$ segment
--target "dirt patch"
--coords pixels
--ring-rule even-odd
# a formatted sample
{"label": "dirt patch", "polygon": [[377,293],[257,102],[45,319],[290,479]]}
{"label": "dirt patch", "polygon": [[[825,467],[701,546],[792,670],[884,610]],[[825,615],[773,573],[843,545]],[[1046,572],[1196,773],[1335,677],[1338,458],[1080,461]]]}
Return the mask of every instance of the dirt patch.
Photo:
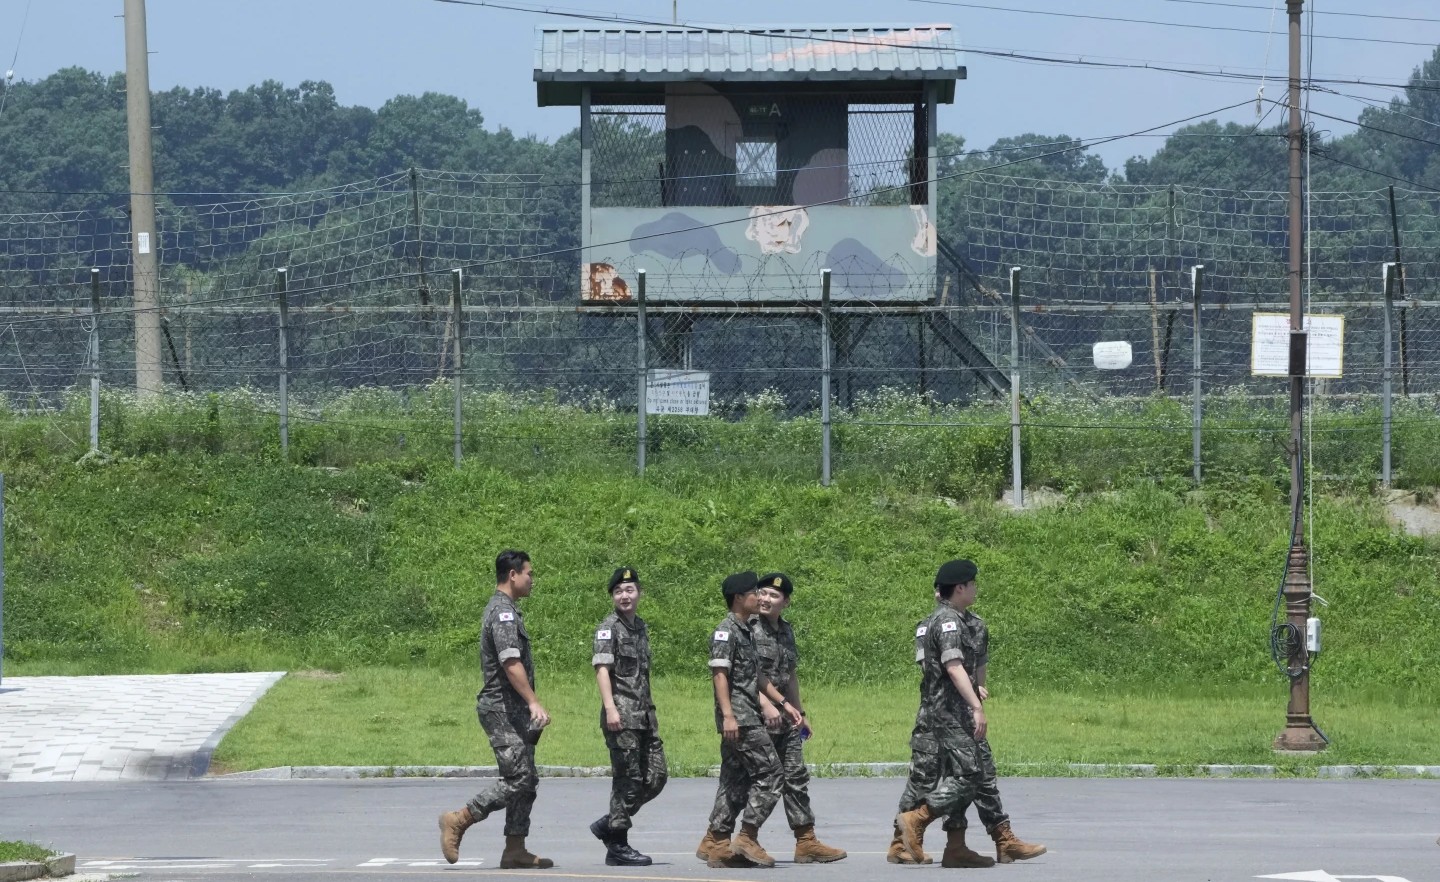
{"label": "dirt patch", "polygon": [[339,672],[335,672],[317,669],[289,672],[288,676],[298,679],[307,680],[330,681],[337,681],[342,679],[344,675]]}
{"label": "dirt patch", "polygon": [[1389,522],[1403,528],[1411,536],[1433,536],[1440,535],[1440,505],[1436,501],[1435,491],[1409,491],[1391,490],[1385,498],[1386,517]]}
{"label": "dirt patch", "polygon": [[[1024,510],[1029,510],[1059,506],[1065,502],[1067,498],[1063,493],[1044,487],[1038,488],[1027,488],[1024,492],[1022,499],[1024,506]],[[1005,490],[1000,500],[1001,505],[1013,509],[1013,490]]]}

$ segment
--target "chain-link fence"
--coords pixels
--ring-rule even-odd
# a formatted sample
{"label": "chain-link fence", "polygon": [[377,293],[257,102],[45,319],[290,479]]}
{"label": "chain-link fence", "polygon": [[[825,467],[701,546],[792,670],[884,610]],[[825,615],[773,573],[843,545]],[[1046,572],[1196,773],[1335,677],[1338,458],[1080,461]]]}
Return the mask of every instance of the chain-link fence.
{"label": "chain-link fence", "polygon": [[[1011,392],[1018,387],[1024,484],[1089,490],[1135,478],[1182,479],[1203,475],[1283,477],[1288,423],[1285,379],[1251,375],[1254,315],[1288,312],[1284,194],[1030,181],[978,172],[944,181],[933,297],[909,302],[822,301],[822,277],[792,279],[789,298],[662,300],[647,306],[641,335],[638,302],[581,304],[577,187],[543,178],[417,171],[331,190],[209,203],[168,199],[161,205],[162,351],[166,395],[131,402],[136,367],[126,217],[122,209],[0,217],[0,379],[12,415],[30,414],[85,452],[93,377],[101,390],[98,446],[103,450],[200,444],[208,449],[279,452],[282,413],[291,459],[327,465],[391,456],[437,456],[460,455],[552,464],[582,459],[633,468],[642,450],[649,468],[747,469],[794,477],[876,476],[949,495],[998,493],[1012,483]],[[1390,348],[1390,454],[1397,483],[1440,484],[1440,321],[1433,298],[1440,217],[1429,194],[1384,191],[1311,196],[1306,310],[1345,317],[1342,377],[1311,382],[1309,434],[1316,477],[1379,480],[1385,455],[1385,351]],[[593,205],[664,205],[677,173],[653,107],[601,108],[595,122],[613,169],[596,169]],[[865,161],[860,137],[848,158],[849,199],[865,206],[913,180],[907,161]],[[889,105],[850,108],[850,129],[892,141],[916,122]],[[1128,343],[1130,365],[1103,370],[1094,359],[1095,343]],[[1403,266],[1387,302],[1381,267],[1400,258]],[[636,264],[649,260],[644,241],[633,242]],[[641,435],[641,389],[650,410]]]}

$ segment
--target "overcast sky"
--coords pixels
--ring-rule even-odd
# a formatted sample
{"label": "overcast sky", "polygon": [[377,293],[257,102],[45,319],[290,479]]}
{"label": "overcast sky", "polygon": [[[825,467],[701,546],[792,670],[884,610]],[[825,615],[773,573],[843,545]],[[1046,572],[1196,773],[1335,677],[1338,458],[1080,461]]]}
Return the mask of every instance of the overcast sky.
{"label": "overcast sky", "polygon": [[[435,91],[457,95],[482,111],[489,125],[552,138],[577,125],[575,108],[536,108],[532,76],[535,27],[539,25],[583,25],[571,19],[431,0],[148,0],[152,88],[208,86],[230,91],[273,78],[293,87],[306,79],[330,81],[342,102],[377,107],[393,96]],[[724,3],[677,0],[682,23],[837,25],[951,23],[966,49],[1078,59],[1280,76],[1264,85],[1267,98],[1283,98],[1286,53],[1284,0],[982,0],[974,4],[887,0],[730,0]],[[971,148],[987,146],[1000,137],[1031,132],[1087,138],[1124,134],[1199,114],[1250,124],[1256,120],[1253,100],[1260,82],[1139,69],[1112,70],[1004,59],[971,51],[964,58],[970,78],[958,86],[956,103],[941,110],[940,128],[963,135]],[[1402,84],[1440,41],[1440,3],[1431,0],[1307,0],[1314,20],[1314,76]],[[0,59],[19,79],[36,80],[68,65],[112,73],[124,68],[122,0],[0,0]],[[561,9],[671,21],[672,0],[565,0]],[[1115,169],[1131,156],[1153,154],[1161,139],[1139,136],[1095,149]],[[1316,96],[1314,110],[1352,120],[1366,104],[1354,97]],[[1372,86],[1334,85],[1348,96],[1385,101],[1396,91]],[[1339,135],[1349,127],[1322,118],[1315,125]],[[1145,24],[1065,16],[1146,19]],[[528,0],[501,0],[511,5],[541,8]],[[1217,108],[1248,101],[1245,106],[1216,115]],[[1284,118],[1277,110],[1266,124]]]}

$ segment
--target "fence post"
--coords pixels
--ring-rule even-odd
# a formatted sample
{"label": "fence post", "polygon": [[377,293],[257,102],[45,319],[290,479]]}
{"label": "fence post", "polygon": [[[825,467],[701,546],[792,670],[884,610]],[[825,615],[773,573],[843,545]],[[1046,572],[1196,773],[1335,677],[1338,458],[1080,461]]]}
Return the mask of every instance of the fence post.
{"label": "fence post", "polygon": [[831,482],[832,457],[831,376],[832,371],[831,350],[831,269],[827,268],[821,270],[821,393],[822,464],[821,481],[822,487],[829,487]]}
{"label": "fence post", "polygon": [[279,369],[279,427],[282,457],[288,462],[289,433],[288,392],[289,367],[288,362],[288,325],[287,268],[276,269],[276,295],[278,303]]}
{"label": "fence post", "polygon": [[1392,411],[1393,393],[1392,388],[1393,370],[1392,366],[1393,332],[1391,322],[1394,289],[1398,266],[1394,261],[1383,264],[1383,284],[1384,298],[1383,323],[1382,403],[1382,484],[1388,490],[1392,485]]}
{"label": "fence post", "polygon": [[1019,337],[1020,315],[1019,295],[1021,267],[1011,267],[1010,272],[1011,318],[1011,393],[1010,398],[1011,416],[1012,464],[1012,506],[1017,509],[1024,508],[1021,439],[1020,394],[1021,383],[1020,372],[1020,346]]}
{"label": "fence post", "polygon": [[5,581],[4,548],[4,480],[3,473],[0,473],[0,684],[3,684],[4,630],[4,585]]}
{"label": "fence post", "polygon": [[646,288],[646,271],[642,268],[637,271],[637,416],[637,474],[643,477],[646,467],[647,439],[647,404],[648,390]]}
{"label": "fence post", "polygon": [[452,311],[451,322],[453,330],[453,430],[454,461],[457,468],[461,465],[463,453],[463,428],[462,335],[463,307],[462,292],[463,270],[459,268],[452,270]]}
{"label": "fence post", "polygon": [[90,398],[90,453],[99,453],[100,401],[101,370],[100,365],[100,333],[98,319],[100,308],[100,269],[91,268],[91,324],[89,344],[89,357],[91,369]]}
{"label": "fence post", "polygon": [[1201,371],[1202,367],[1201,306],[1204,265],[1195,265],[1192,269],[1192,446],[1193,480],[1198,486],[1202,479],[1202,426],[1203,408]]}

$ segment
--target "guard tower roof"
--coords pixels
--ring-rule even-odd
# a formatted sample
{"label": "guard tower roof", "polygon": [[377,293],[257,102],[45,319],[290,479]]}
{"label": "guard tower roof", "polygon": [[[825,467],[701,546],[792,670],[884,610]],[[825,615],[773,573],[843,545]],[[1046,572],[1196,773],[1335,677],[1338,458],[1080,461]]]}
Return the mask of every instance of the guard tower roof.
{"label": "guard tower roof", "polygon": [[801,27],[624,27],[589,29],[539,28],[537,34],[534,76],[539,106],[579,105],[584,84],[608,94],[655,100],[663,96],[666,83],[718,83],[763,84],[769,88],[811,83],[853,92],[898,92],[927,81],[938,84],[937,101],[953,103],[955,82],[967,76],[949,24],[909,26]]}

